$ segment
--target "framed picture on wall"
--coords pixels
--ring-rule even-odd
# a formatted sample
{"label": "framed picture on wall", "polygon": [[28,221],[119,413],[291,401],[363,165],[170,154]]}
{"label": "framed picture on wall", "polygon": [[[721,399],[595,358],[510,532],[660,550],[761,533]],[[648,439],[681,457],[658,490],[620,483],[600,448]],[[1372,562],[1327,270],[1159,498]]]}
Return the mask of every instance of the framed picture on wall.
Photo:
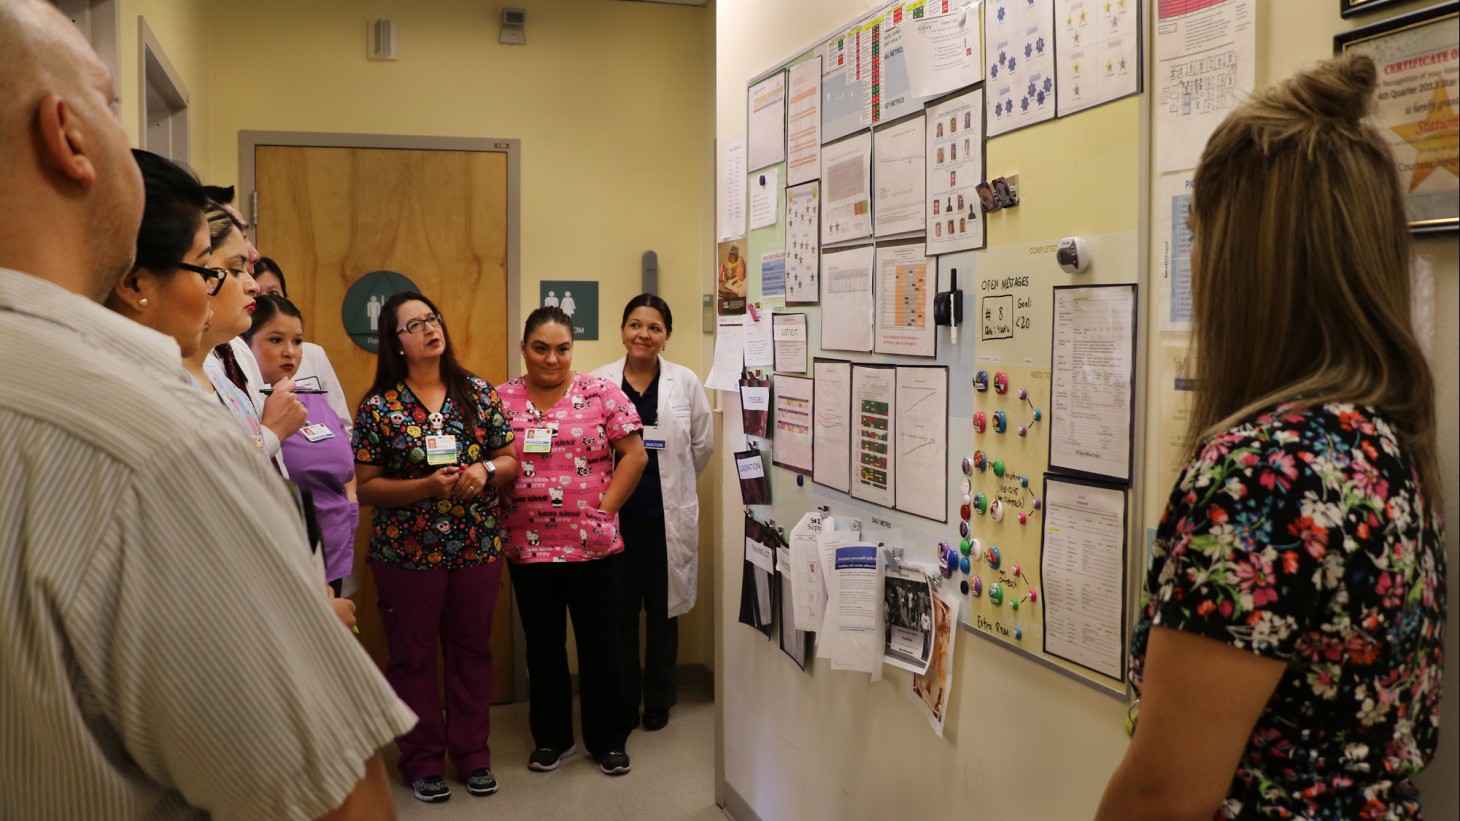
{"label": "framed picture on wall", "polygon": [[1383,7],[1397,5],[1405,0],[1339,0],[1341,16],[1345,18],[1367,14]]}
{"label": "framed picture on wall", "polygon": [[1460,225],[1460,130],[1457,126],[1457,112],[1460,108],[1460,61],[1454,58],[1460,46],[1460,2],[1452,1],[1335,35],[1335,53],[1356,51],[1372,58],[1378,67],[1378,85],[1372,122],[1387,142],[1398,166],[1410,227],[1413,232],[1455,231]]}

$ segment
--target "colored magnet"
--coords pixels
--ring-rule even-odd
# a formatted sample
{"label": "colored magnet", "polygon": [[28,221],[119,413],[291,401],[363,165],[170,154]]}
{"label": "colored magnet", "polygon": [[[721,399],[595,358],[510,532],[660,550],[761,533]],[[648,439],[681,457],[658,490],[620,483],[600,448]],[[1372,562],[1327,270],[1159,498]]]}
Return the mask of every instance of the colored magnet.
{"label": "colored magnet", "polygon": [[1018,521],[1021,526],[1027,524],[1027,514],[1021,511],[1018,515]]}
{"label": "colored magnet", "polygon": [[995,476],[1001,478],[1005,475],[1006,469],[1005,463],[1001,460],[995,460],[992,465],[993,471]]}
{"label": "colored magnet", "polygon": [[970,590],[971,594],[976,597],[981,595],[983,585],[981,577],[975,576],[971,578]]}
{"label": "colored magnet", "polygon": [[962,470],[965,476],[971,475],[973,464],[973,460],[969,457],[965,456],[962,461]]}
{"label": "colored magnet", "polygon": [[970,534],[970,525],[968,521],[964,520],[959,522],[959,532],[962,537],[967,538]]}
{"label": "colored magnet", "polygon": [[965,538],[959,543],[959,550],[961,554],[965,556],[969,555],[971,548],[971,544],[969,539]]}
{"label": "colored magnet", "polygon": [[1011,610],[1018,612],[1020,605],[1020,600],[1011,600]]}
{"label": "colored magnet", "polygon": [[981,515],[987,513],[989,507],[986,495],[982,493],[977,493],[974,498],[972,505],[974,509]]}
{"label": "colored magnet", "polygon": [[1020,475],[1019,479],[1021,487],[1025,488],[1029,488],[1029,479],[1027,475]]}
{"label": "colored magnet", "polygon": [[970,572],[971,566],[970,560],[966,556],[959,559],[959,568],[963,574],[967,574]]}
{"label": "colored magnet", "polygon": [[1027,598],[1033,603],[1037,603],[1039,598],[1038,591],[1031,589],[1028,594]]}
{"label": "colored magnet", "polygon": [[984,452],[980,450],[976,450],[973,455],[973,462],[974,468],[981,472],[985,471],[987,467],[987,460]]}
{"label": "colored magnet", "polygon": [[1017,426],[1016,432],[1018,436],[1023,437],[1027,436],[1028,430],[1026,425],[1021,424]]}
{"label": "colored magnet", "polygon": [[968,521],[971,515],[971,508],[969,504],[964,504],[960,506],[960,517],[962,521]]}
{"label": "colored magnet", "polygon": [[1036,496],[1032,501],[1032,505],[1033,509],[1037,511],[1042,508],[1042,500]]}
{"label": "colored magnet", "polygon": [[988,375],[986,370],[978,370],[973,379],[973,386],[976,391],[981,392],[987,392],[989,385]]}
{"label": "colored magnet", "polygon": [[1014,577],[1018,577],[1022,575],[1022,570],[1021,566],[1017,563],[1010,566],[1011,573]]}
{"label": "colored magnet", "polygon": [[1042,420],[1042,411],[1037,408],[1033,410],[1033,418],[1036,422]]}
{"label": "colored magnet", "polygon": [[993,387],[996,393],[1001,395],[1007,393],[1009,385],[1008,375],[1004,372],[1000,371],[995,373],[993,380]]}
{"label": "colored magnet", "polygon": [[966,477],[961,480],[960,487],[962,493],[966,495],[971,493],[972,484],[969,478]]}
{"label": "colored magnet", "polygon": [[1016,627],[1014,631],[1014,636],[1015,640],[1022,640],[1022,628],[1018,628]]}
{"label": "colored magnet", "polygon": [[984,433],[987,425],[987,419],[984,411],[976,411],[973,417],[973,426],[976,433]]}
{"label": "colored magnet", "polygon": [[1003,599],[1003,591],[1002,587],[999,583],[995,582],[989,585],[989,601],[996,606],[1001,606]]}
{"label": "colored magnet", "polygon": [[969,549],[968,554],[973,561],[977,561],[981,557],[983,548],[979,539],[975,538],[969,542]]}
{"label": "colored magnet", "polygon": [[1007,430],[1007,416],[1002,410],[994,411],[993,421],[995,432],[1002,434]]}
{"label": "colored magnet", "polygon": [[994,522],[1001,522],[1004,514],[1004,506],[1001,500],[995,499],[990,503],[989,510],[989,514]]}
{"label": "colored magnet", "polygon": [[1020,400],[1027,400],[1028,396],[1028,392],[1027,389],[1020,387],[1017,394]]}
{"label": "colored magnet", "polygon": [[965,595],[969,594],[970,590],[969,586],[969,582],[967,580],[963,580],[960,585],[961,592]]}
{"label": "colored magnet", "polygon": [[1001,559],[999,549],[992,546],[988,548],[986,555],[989,566],[994,569],[999,569]]}

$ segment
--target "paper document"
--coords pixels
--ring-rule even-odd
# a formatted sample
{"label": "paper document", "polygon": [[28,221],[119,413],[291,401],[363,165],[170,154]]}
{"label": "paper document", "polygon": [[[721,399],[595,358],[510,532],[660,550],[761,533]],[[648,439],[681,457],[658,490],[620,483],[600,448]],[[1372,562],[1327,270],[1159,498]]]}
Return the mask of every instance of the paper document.
{"label": "paper document", "polygon": [[1200,2],[1158,3],[1154,45],[1157,60],[1153,76],[1156,87],[1152,104],[1155,120],[1154,139],[1158,173],[1194,169],[1211,133],[1237,103],[1250,95],[1254,87],[1256,39],[1256,0],[1204,0]]}
{"label": "paper document", "polygon": [[984,247],[984,216],[977,187],[983,176],[982,124],[980,114],[983,103],[983,90],[976,89],[931,107],[927,111],[926,137],[927,197],[925,209],[927,250],[930,255]]}
{"label": "paper document", "polygon": [[854,471],[851,496],[887,507],[894,507],[896,474],[894,443],[896,429],[894,412],[896,369],[889,367],[855,365],[852,369],[852,390],[854,441]]}
{"label": "paper document", "polygon": [[774,464],[809,476],[813,471],[813,432],[814,390],[813,382],[810,378],[776,375],[774,379],[774,430],[772,435],[775,445],[772,455]]}
{"label": "paper document", "polygon": [[808,340],[806,315],[802,313],[779,313],[772,316],[773,326],[775,370],[784,373],[803,374],[808,372]]}
{"label": "paper document", "polygon": [[768,168],[751,175],[749,183],[750,197],[750,226],[752,230],[775,225],[778,220],[778,208],[781,190],[779,186],[778,172],[776,168]]}
{"label": "paper document", "polygon": [[871,213],[871,133],[860,133],[833,144],[823,145],[822,153],[821,193],[822,241],[824,245],[868,237],[872,234]]}
{"label": "paper document", "polygon": [[744,317],[746,338],[745,343],[744,366],[749,369],[770,368],[774,362],[772,328],[772,316],[769,311],[761,310],[755,314]]}
{"label": "paper document", "polygon": [[836,596],[828,605],[835,610],[838,629],[833,638],[832,669],[872,672],[880,678],[882,656],[880,600],[881,564],[878,546],[866,544],[854,544],[836,549],[833,570],[836,580]]}
{"label": "paper document", "polygon": [[874,132],[875,185],[874,234],[879,237],[920,230],[925,227],[924,210],[926,184],[924,116],[920,115]]}
{"label": "paper document", "polygon": [[985,7],[985,61],[988,65],[986,87],[987,131],[990,138],[1022,127],[1051,119],[1055,116],[1055,93],[1053,17],[1053,0],[1025,0],[1021,2],[988,3]]}
{"label": "paper document", "polygon": [[778,72],[748,89],[748,112],[749,170],[753,171],[781,162],[785,159],[785,72]]}
{"label": "paper document", "polygon": [[1130,479],[1130,450],[1132,431],[1136,306],[1135,285],[1056,287],[1054,291],[1051,380],[1050,467],[1126,480]]}
{"label": "paper document", "polygon": [[872,245],[824,252],[822,259],[822,317],[827,320],[821,323],[821,348],[825,350],[872,351],[874,335],[873,269],[874,251]]}
{"label": "paper document", "polygon": [[746,137],[742,135],[722,142],[720,159],[722,198],[719,203],[718,238],[722,242],[745,235],[746,222]]}
{"label": "paper document", "polygon": [[786,251],[775,251],[761,254],[761,291],[763,299],[780,299],[784,298],[786,291],[785,269]]}
{"label": "paper document", "polygon": [[942,737],[947,715],[947,705],[952,689],[952,673],[958,611],[960,600],[951,590],[934,590],[933,610],[934,614],[934,643],[932,657],[926,673],[912,677],[911,696],[938,736]]}
{"label": "paper document", "polygon": [[822,569],[818,538],[822,528],[821,514],[818,510],[803,515],[801,520],[791,532],[790,541],[790,558],[792,589],[795,597],[793,613],[795,627],[800,630],[815,631],[821,630],[827,594]]}
{"label": "paper document", "polygon": [[1140,87],[1140,4],[1132,0],[1122,0],[1107,3],[1094,0],[1056,0],[1055,19],[1056,41],[1059,55],[1056,87],[1058,97],[1057,114],[1062,116],[1136,93]]}
{"label": "paper document", "polygon": [[905,564],[898,568],[886,567],[884,578],[883,601],[884,662],[917,673],[926,673],[932,655],[934,632],[933,594],[927,575],[918,567]]}
{"label": "paper document", "polygon": [[821,90],[821,138],[824,143],[850,134],[872,124],[871,107],[874,70],[880,71],[880,67],[872,57],[874,40],[877,35],[876,26],[864,20],[835,35],[818,49],[822,67]]}
{"label": "paper document", "polygon": [[786,189],[786,258],[785,262],[786,298],[787,303],[816,303],[819,298],[820,242],[820,182],[814,181],[802,185]]}
{"label": "paper document", "polygon": [[850,491],[850,459],[851,437],[850,414],[851,392],[851,363],[844,361],[831,361],[817,360],[813,366],[814,381],[813,480],[817,483],[844,492]]}
{"label": "paper document", "polygon": [[1124,591],[1126,530],[1125,493],[1121,488],[1069,482],[1047,474],[1044,501],[1044,538],[1042,565],[1045,652],[1073,661],[1117,680],[1125,680]]}
{"label": "paper document", "polygon": [[878,353],[931,357],[936,356],[936,328],[933,317],[933,311],[936,286],[936,261],[926,256],[926,246],[921,242],[910,244],[877,247],[875,292],[877,303],[877,320],[874,349]]}
{"label": "paper document", "polygon": [[901,510],[941,522],[947,522],[948,490],[948,371],[946,367],[923,367],[901,366],[897,368],[896,427],[896,507]]}
{"label": "paper document", "polygon": [[711,371],[705,382],[706,387],[715,390],[734,391],[738,389],[739,378],[743,369],[746,339],[743,315],[719,317],[718,321],[714,359]]}
{"label": "paper document", "polygon": [[787,156],[787,185],[797,185],[817,178],[820,172],[821,119],[820,99],[821,91],[821,59],[817,56],[789,68]]}
{"label": "paper document", "polygon": [[954,3],[928,2],[922,17],[903,24],[902,43],[912,96],[921,99],[929,99],[973,85],[983,79],[981,2]]}

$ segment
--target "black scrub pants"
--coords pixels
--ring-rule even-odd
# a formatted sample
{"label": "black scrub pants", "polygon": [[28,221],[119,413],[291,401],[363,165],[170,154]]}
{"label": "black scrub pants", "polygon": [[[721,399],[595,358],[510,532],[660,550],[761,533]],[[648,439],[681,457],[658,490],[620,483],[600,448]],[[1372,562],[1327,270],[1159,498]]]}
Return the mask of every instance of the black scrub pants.
{"label": "black scrub pants", "polygon": [[[620,526],[625,546],[620,569],[620,643],[625,684],[625,703],[631,724],[637,724],[641,699],[645,715],[667,716],[671,707],[677,702],[675,681],[678,641],[678,621],[667,616],[668,570],[664,518],[642,518],[620,510]],[[642,669],[639,656],[639,612],[645,613],[645,641]]]}

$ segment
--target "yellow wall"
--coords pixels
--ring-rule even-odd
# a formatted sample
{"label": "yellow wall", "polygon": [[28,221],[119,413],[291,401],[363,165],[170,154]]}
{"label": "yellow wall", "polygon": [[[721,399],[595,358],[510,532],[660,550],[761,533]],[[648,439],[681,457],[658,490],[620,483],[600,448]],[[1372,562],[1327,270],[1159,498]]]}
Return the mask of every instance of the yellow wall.
{"label": "yellow wall", "polygon": [[122,120],[133,145],[140,145],[141,125],[140,56],[139,17],[144,18],[163,51],[181,78],[189,97],[190,165],[201,173],[210,167],[209,141],[207,135],[210,101],[209,48],[207,23],[208,11],[215,6],[192,0],[119,0],[120,74],[118,84],[122,100]]}

